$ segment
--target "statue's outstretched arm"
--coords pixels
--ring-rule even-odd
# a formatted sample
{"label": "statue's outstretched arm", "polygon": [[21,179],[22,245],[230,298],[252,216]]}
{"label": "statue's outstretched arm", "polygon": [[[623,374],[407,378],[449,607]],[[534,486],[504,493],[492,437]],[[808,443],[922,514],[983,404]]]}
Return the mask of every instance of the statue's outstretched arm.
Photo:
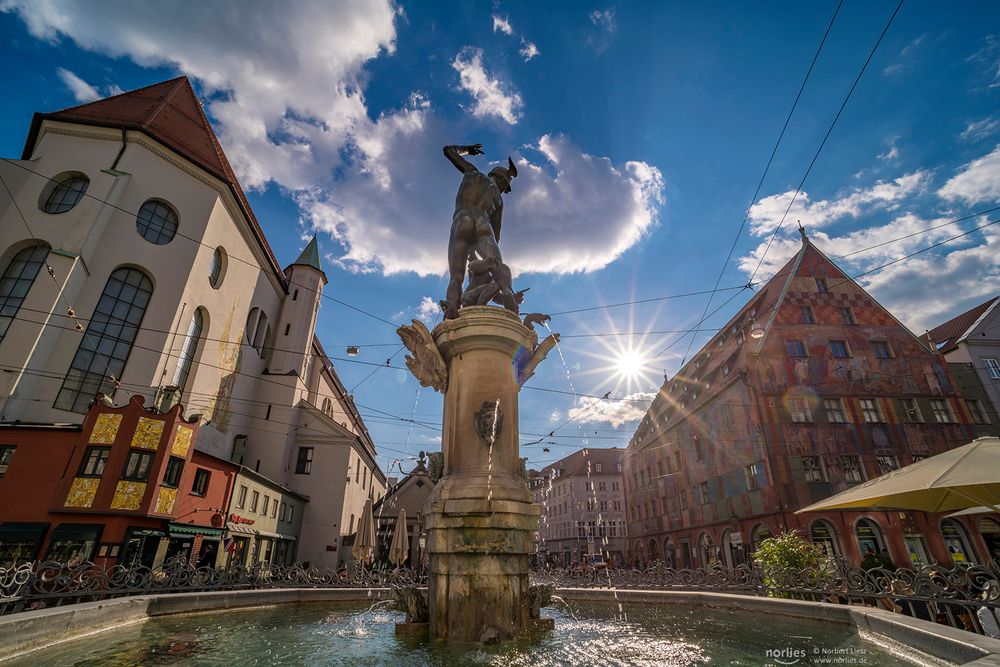
{"label": "statue's outstretched arm", "polygon": [[472,155],[472,156],[484,154],[481,144],[464,146],[452,145],[443,147],[444,154],[453,165],[460,171],[464,173],[469,173],[478,171],[476,167],[465,159],[462,155]]}

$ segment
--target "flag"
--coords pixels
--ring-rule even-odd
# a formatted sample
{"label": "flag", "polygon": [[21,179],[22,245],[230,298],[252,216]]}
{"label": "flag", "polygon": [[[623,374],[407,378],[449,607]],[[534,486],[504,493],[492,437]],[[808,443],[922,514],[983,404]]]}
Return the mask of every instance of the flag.
{"label": "flag", "polygon": [[224,549],[230,556],[234,553],[236,549],[236,543],[234,537],[229,537],[226,541],[224,545]]}

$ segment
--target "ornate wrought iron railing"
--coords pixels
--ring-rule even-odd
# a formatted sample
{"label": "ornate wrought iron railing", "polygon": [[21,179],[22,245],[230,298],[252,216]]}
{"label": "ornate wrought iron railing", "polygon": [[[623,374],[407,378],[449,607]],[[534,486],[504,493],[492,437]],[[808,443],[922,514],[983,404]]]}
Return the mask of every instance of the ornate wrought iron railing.
{"label": "ornate wrought iron railing", "polygon": [[[735,568],[675,569],[658,562],[644,569],[618,569],[542,568],[531,571],[532,584],[551,584],[559,588],[570,587],[691,591],[707,591],[878,607],[984,634],[1000,634],[1000,570],[976,565],[930,566],[917,570],[860,569],[841,559],[807,571],[767,572],[756,566],[742,565]],[[93,564],[27,563],[0,570],[0,614],[127,596],[166,593],[286,588],[406,588],[426,585],[426,575],[415,570],[366,567],[356,562],[338,570],[321,567],[260,565],[217,569],[194,566],[183,560],[172,560],[160,568],[114,566],[107,568]]]}
{"label": "ornate wrought iron railing", "polygon": [[160,568],[114,566],[107,568],[88,562],[69,564],[51,562],[22,564],[9,568],[0,568],[0,614],[127,596],[166,593],[285,588],[395,588],[425,585],[426,577],[410,569],[366,567],[356,562],[338,570],[322,567],[304,567],[299,564],[284,566],[261,564],[248,567],[212,568],[194,566],[182,559],[168,561]]}
{"label": "ornate wrought iron railing", "polygon": [[705,569],[675,569],[657,562],[643,570],[623,569],[542,568],[532,572],[533,583],[548,583],[560,588],[570,587],[691,591],[708,591],[877,607],[987,635],[1000,636],[1000,570],[978,565],[959,564],[947,569],[934,565],[915,570],[860,569],[842,558],[808,570],[775,572],[766,572],[756,565],[741,565],[731,569],[720,567]]}

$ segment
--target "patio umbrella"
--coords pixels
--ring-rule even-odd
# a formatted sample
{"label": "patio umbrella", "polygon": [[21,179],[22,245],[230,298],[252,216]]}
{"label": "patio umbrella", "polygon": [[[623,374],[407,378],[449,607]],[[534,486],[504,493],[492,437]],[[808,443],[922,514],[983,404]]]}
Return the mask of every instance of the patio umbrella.
{"label": "patio umbrella", "polygon": [[370,498],[365,501],[364,508],[359,521],[358,528],[352,548],[352,554],[355,559],[363,563],[368,563],[373,559],[375,546],[375,530],[373,517],[372,502]]}
{"label": "patio umbrella", "polygon": [[401,507],[395,526],[392,541],[389,549],[388,556],[389,560],[395,565],[400,566],[406,561],[409,553],[409,544],[405,509]]}
{"label": "patio umbrella", "polygon": [[1000,437],[982,437],[970,443],[893,471],[801,509],[797,513],[830,510],[864,509],[869,508],[912,510],[930,512],[946,512],[984,506],[1000,512]]}
{"label": "patio umbrella", "polygon": [[959,511],[957,511],[947,515],[946,518],[950,518],[964,516],[997,512],[997,508],[982,506],[978,506]]}

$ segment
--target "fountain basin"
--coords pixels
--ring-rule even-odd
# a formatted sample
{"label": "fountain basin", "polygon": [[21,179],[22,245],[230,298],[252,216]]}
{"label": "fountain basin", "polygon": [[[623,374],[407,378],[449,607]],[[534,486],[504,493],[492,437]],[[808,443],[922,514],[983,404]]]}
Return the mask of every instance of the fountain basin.
{"label": "fountain basin", "polygon": [[[372,604],[389,598],[389,589],[274,589],[270,590],[168,594],[126,598],[22,613],[0,618],[0,659],[22,655],[11,664],[133,664],[135,660],[165,664],[218,664],[222,661],[244,664],[358,664],[512,664],[727,664],[734,659],[745,665],[778,664],[766,652],[822,649],[841,652],[824,656],[854,656],[858,661],[825,664],[910,665],[903,657],[879,650],[885,646],[928,664],[932,657],[949,664],[1000,665],[1000,641],[876,609],[725,594],[640,590],[562,589],[557,593],[573,607],[548,607],[544,615],[556,618],[556,630],[494,647],[456,646],[416,637],[396,636],[394,627],[405,615]],[[820,664],[809,659],[795,664]]]}

